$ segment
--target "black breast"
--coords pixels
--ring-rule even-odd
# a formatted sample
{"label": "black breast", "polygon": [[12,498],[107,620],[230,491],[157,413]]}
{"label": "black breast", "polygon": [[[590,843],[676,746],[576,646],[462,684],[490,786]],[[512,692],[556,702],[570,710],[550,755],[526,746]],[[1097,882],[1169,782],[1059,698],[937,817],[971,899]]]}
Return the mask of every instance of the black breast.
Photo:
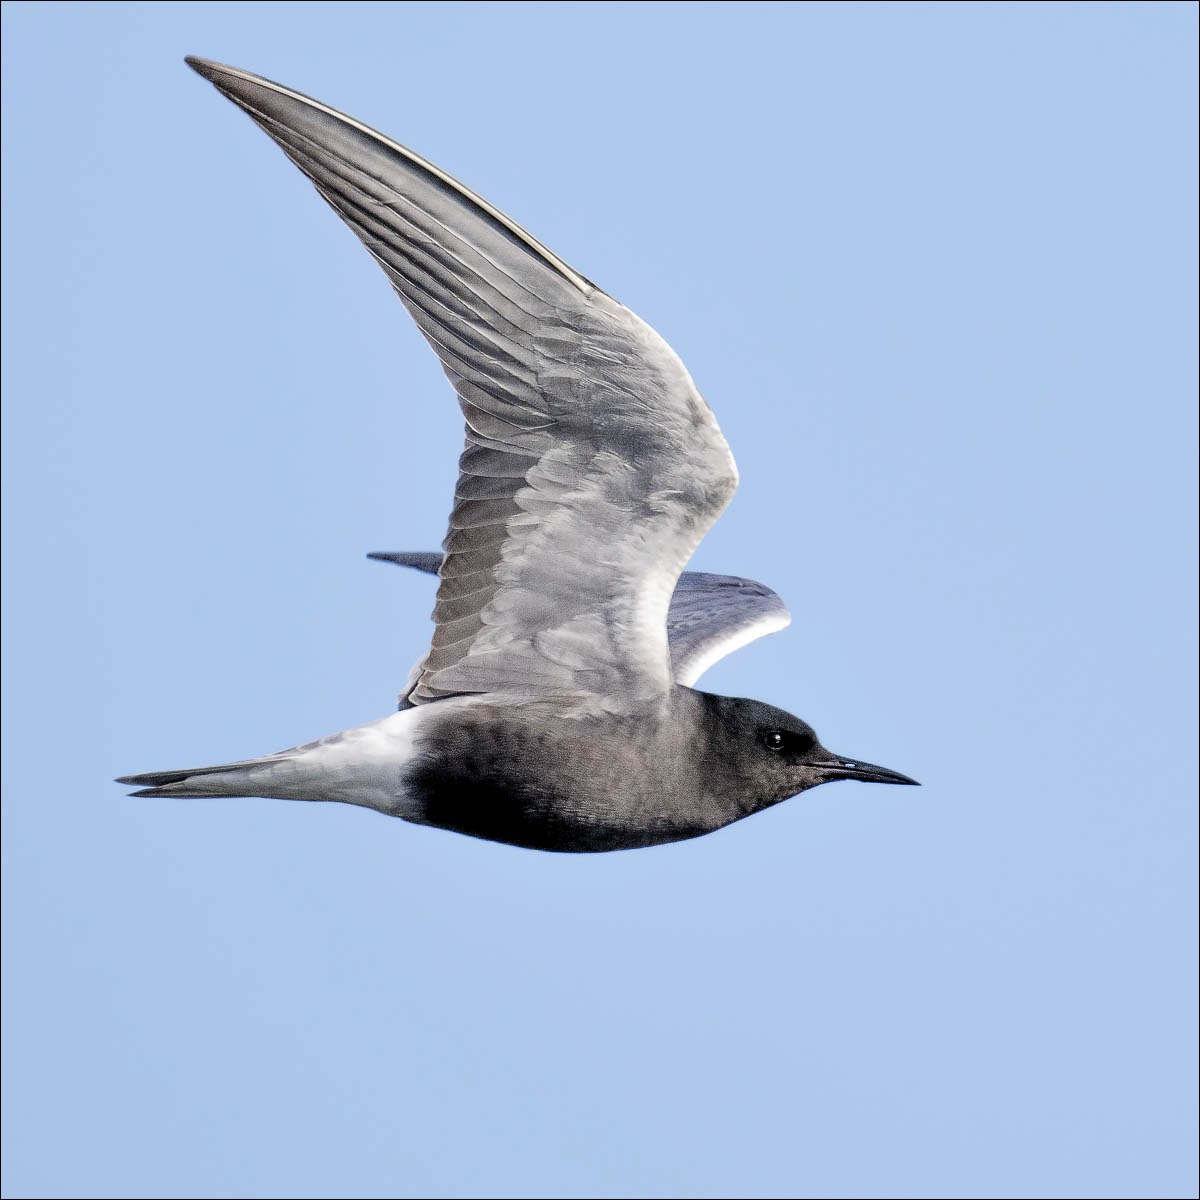
{"label": "black breast", "polygon": [[693,789],[682,804],[674,789],[657,776],[651,721],[625,728],[625,721],[570,719],[522,706],[510,711],[486,709],[431,731],[404,779],[406,788],[423,809],[423,823],[468,835],[534,849],[567,852],[597,852],[646,846],[697,836],[715,827],[702,819]]}

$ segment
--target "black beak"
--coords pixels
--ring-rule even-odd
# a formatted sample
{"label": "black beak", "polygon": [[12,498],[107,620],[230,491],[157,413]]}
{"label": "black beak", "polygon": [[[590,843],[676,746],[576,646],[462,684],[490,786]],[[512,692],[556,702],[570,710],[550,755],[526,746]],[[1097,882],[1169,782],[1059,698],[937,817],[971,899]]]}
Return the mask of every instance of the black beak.
{"label": "black beak", "polygon": [[920,786],[916,780],[894,771],[869,763],[845,758],[825,751],[824,756],[817,762],[813,764],[827,773],[828,781],[847,779],[881,783]]}

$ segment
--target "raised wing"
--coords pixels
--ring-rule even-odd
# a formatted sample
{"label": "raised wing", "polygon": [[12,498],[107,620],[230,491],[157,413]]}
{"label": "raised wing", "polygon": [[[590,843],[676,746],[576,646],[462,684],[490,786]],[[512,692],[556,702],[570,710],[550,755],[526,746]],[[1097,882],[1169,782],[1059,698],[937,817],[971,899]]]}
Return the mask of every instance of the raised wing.
{"label": "raised wing", "polygon": [[536,694],[615,711],[667,689],[672,682],[665,621],[676,579],[697,543],[727,503],[737,483],[734,464],[716,423],[680,361],[657,334],[485,201],[409,150],[314,100],[246,72],[191,58],[189,63],[250,115],[283,149],[373,254],[438,356],[458,395],[468,425],[436,604],[433,643],[407,696],[413,705],[460,693]]}
{"label": "raised wing", "polygon": [[[690,686],[715,662],[754,640],[785,628],[790,622],[790,614],[781,598],[765,585],[739,577],[684,571],[677,581],[667,614],[667,630],[673,676],[676,682]],[[436,552],[374,552],[367,557],[409,567],[433,575],[437,575],[444,556]]]}

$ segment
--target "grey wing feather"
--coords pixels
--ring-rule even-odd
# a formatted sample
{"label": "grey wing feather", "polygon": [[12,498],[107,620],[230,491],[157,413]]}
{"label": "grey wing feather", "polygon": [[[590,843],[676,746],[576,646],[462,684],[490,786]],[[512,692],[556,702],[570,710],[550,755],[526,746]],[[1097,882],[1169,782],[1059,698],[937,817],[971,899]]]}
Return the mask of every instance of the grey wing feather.
{"label": "grey wing feather", "polygon": [[[667,631],[674,681],[690,686],[715,662],[754,640],[787,627],[791,617],[782,599],[766,585],[745,578],[697,572],[683,572],[676,584],[667,615]],[[435,552],[374,552],[367,557],[437,575],[444,556]]]}
{"label": "grey wing feather", "polygon": [[464,692],[536,692],[613,710],[667,689],[671,681],[665,617],[675,581],[695,546],[727,503],[736,485],[736,468],[715,421],[678,358],[655,332],[490,205],[413,152],[312,99],[245,72],[190,58],[189,63],[243,109],[275,140],[372,253],[440,359],[459,397],[467,429],[437,597],[434,640],[407,697],[413,705]]}
{"label": "grey wing feather", "polygon": [[680,577],[671,601],[668,628],[673,671],[676,682],[690,686],[715,662],[754,640],[785,628],[790,622],[789,610],[779,596],[760,582],[737,577],[685,571]]}
{"label": "grey wing feather", "polygon": [[437,576],[444,557],[441,552],[371,552],[367,557],[374,560],[389,562],[414,569],[424,573]]}

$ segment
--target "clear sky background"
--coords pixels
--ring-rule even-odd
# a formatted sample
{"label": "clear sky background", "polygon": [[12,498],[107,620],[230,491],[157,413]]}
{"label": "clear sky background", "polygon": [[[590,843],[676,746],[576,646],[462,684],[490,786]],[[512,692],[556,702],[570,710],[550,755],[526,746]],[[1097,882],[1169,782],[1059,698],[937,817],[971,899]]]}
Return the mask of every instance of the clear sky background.
{"label": "clear sky background", "polygon": [[[6,1196],[57,1196],[1162,1196],[1195,1196],[1195,505],[1196,7],[1191,4],[10,4],[4,6],[6,643]],[[688,364],[735,450],[744,484],[694,565],[764,579],[791,603],[793,627],[724,661],[702,683],[797,711],[836,749],[916,775],[924,789],[831,785],[694,843],[594,857],[544,855],[419,828],[339,805],[130,800],[112,776],[265,753],[385,714],[430,632],[431,582],[363,558],[369,550],[437,548],[449,503],[461,426],[441,370],[369,257],[270,141],[181,61],[190,52],[265,73],[371,123],[453,172],[658,328]]]}

